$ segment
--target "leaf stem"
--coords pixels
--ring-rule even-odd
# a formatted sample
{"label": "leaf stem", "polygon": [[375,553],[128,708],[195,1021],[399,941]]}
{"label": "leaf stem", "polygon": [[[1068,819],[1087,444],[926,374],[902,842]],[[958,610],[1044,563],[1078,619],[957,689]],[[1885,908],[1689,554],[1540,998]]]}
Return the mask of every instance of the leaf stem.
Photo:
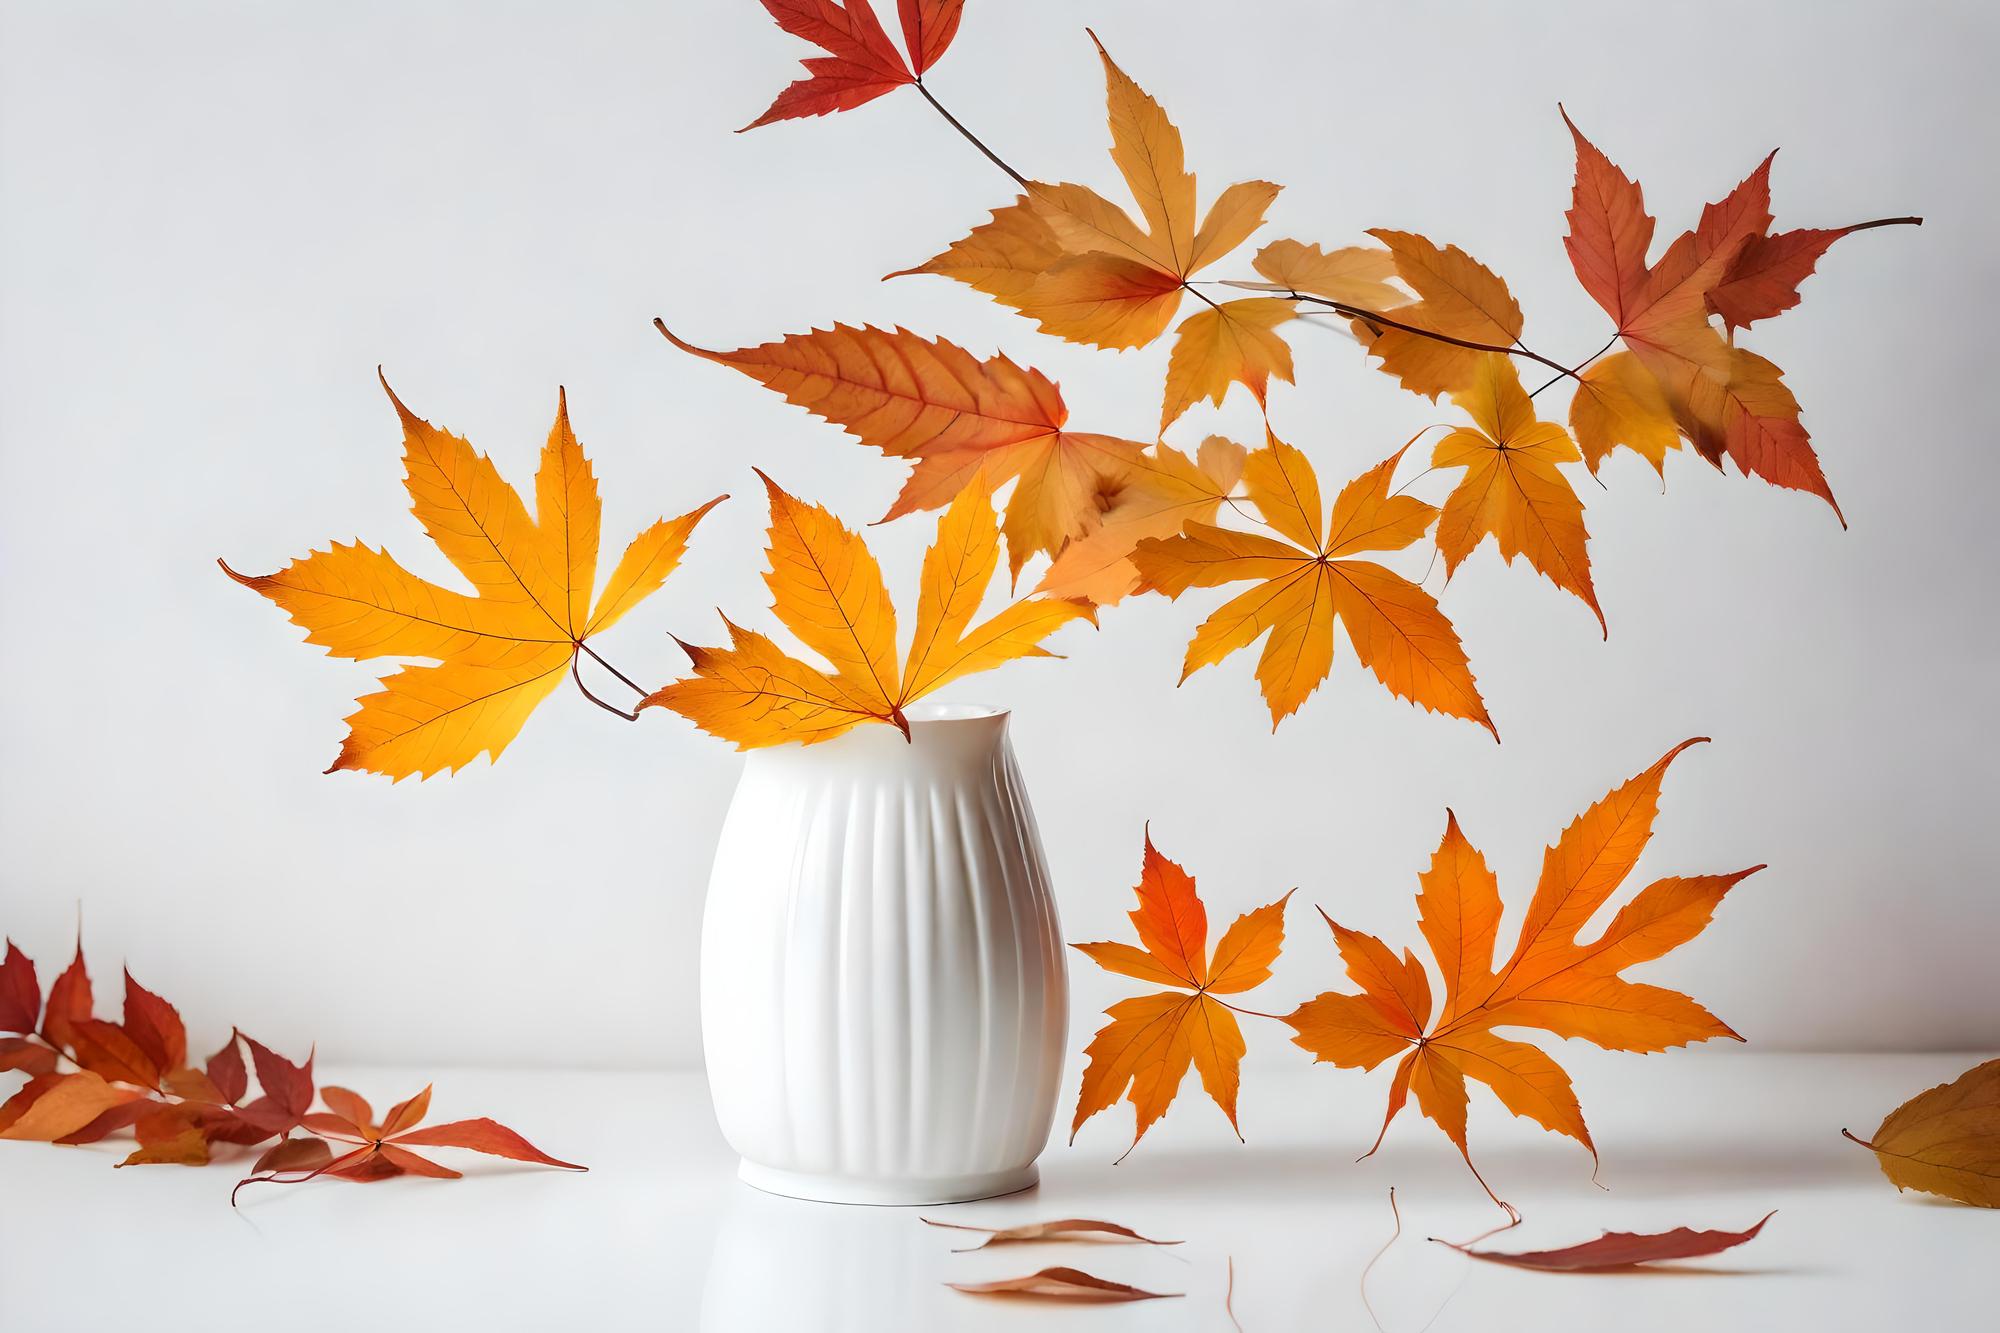
{"label": "leaf stem", "polygon": [[1468,349],[1524,357],[1560,373],[1558,377],[1574,377],[1576,372],[1560,363],[1520,345],[1501,345],[1460,338],[1396,320],[1386,315],[1344,302],[1308,294],[1287,287],[1283,294],[1291,299],[1324,306],[1344,316]]}
{"label": "leaf stem", "polygon": [[597,663],[642,698],[649,696],[652,692],[632,680],[605,659],[584,641],[579,641],[577,645],[581,652],[588,655]]}
{"label": "leaf stem", "polygon": [[[580,673],[581,654],[572,654],[572,676],[579,690],[586,699],[603,709],[627,721],[638,722],[638,715],[615,706],[597,696],[583,683]],[[596,653],[590,654],[595,659]]]}
{"label": "leaf stem", "polygon": [[938,113],[961,135],[991,162],[1006,174],[1025,192],[1032,188],[1028,180],[1000,157],[961,122],[936,98],[920,77],[915,82],[915,87]]}
{"label": "leaf stem", "polygon": [[1580,373],[1610,350],[1619,340],[1620,334],[1615,333],[1596,351],[1563,374],[1553,377],[1529,393],[1528,398],[1532,399],[1564,378],[1580,378]]}

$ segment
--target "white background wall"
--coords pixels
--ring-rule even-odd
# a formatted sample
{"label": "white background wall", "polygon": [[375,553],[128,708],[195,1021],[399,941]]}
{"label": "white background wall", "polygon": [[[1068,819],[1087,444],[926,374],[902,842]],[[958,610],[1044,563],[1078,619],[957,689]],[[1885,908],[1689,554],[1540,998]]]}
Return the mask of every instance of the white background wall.
{"label": "white background wall", "polygon": [[[694,1062],[696,933],[711,840],[740,760],[663,713],[630,727],[559,693],[497,767],[421,784],[321,774],[369,668],[323,658],[211,561],[262,571],[333,537],[383,542],[420,572],[447,574],[404,509],[394,417],[372,380],[378,362],[417,411],[463,432],[524,481],[562,383],[604,486],[608,542],[726,489],[681,575],[601,646],[628,671],[658,680],[680,666],[666,632],[710,636],[716,604],[766,626],[753,462],[860,523],[884,510],[903,471],[730,371],[670,351],[647,326],[660,313],[693,340],[730,347],[833,321],[900,323],[1040,366],[1061,381],[1081,427],[1144,436],[1156,417],[1167,344],[1119,357],[1058,343],[964,287],[878,275],[926,258],[1010,196],[1007,183],[907,91],[845,116],[734,135],[794,73],[803,50],[747,0],[566,4],[47,3],[0,8],[0,930],[56,965],[80,905],[101,974],[125,958],[212,1039],[230,1023],[328,1058],[609,1065]],[[1751,339],[1790,372],[1852,531],[1816,502],[1674,458],[1666,492],[1627,455],[1584,491],[1610,643],[1577,602],[1483,550],[1444,594],[1506,742],[1393,701],[1342,650],[1331,683],[1274,737],[1244,657],[1173,688],[1183,642],[1214,599],[1133,602],[1069,638],[1070,662],[1021,664],[958,692],[1011,705],[1073,940],[1121,932],[1145,819],[1225,919],[1294,885],[1354,924],[1415,942],[1411,895],[1451,804],[1523,904],[1545,843],[1580,807],[1690,733],[1717,739],[1678,762],[1647,871],[1719,871],[1768,860],[1703,939],[1653,969],[1771,1048],[2000,1045],[2000,908],[1992,840],[1996,703],[1993,352],[1997,23],[1981,5],[1827,4],[1652,6],[976,0],[934,83],[943,99],[1029,174],[1113,186],[1089,23],[1180,124],[1206,193],[1256,175],[1287,184],[1268,232],[1341,245],[1382,224],[1462,244],[1510,279],[1538,349],[1579,357],[1603,340],[1606,321],[1572,280],[1560,243],[1572,160],[1557,101],[1641,181],[1670,236],[1774,146],[1780,226],[1923,212],[1928,224],[1843,241],[1794,311]],[[1337,483],[1443,413],[1397,390],[1336,335],[1297,331],[1302,389],[1275,389],[1273,419]],[[1331,948],[1305,908],[1265,1005],[1283,1007],[1336,981]],[[927,519],[870,532],[898,588],[912,585]],[[1257,429],[1248,399],[1191,413],[1170,439]],[[1077,1041],[1116,984],[1079,972]],[[1276,1029],[1253,1034],[1253,1059],[1285,1056]]]}

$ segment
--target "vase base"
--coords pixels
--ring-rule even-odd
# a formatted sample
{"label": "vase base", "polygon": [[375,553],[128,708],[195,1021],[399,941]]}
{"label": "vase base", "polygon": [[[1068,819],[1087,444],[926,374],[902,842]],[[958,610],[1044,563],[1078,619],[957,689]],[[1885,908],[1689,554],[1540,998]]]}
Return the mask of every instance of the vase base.
{"label": "vase base", "polygon": [[933,1205],[964,1202],[1010,1194],[1033,1187],[1040,1177],[1035,1164],[1006,1171],[949,1176],[893,1178],[873,1178],[783,1170],[743,1160],[737,1173],[743,1182],[767,1193],[818,1202],[855,1205],[898,1206]]}

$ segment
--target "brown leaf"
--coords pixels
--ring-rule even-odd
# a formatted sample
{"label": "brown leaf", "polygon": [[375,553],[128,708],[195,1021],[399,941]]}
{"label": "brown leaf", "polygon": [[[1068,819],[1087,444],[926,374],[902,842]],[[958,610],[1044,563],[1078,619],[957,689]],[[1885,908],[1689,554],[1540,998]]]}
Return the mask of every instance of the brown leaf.
{"label": "brown leaf", "polygon": [[69,1046],[76,1062],[83,1068],[108,1080],[151,1089],[158,1086],[161,1070],[126,1030],[121,1025],[94,1018],[83,1018],[70,1023]]}
{"label": "brown leaf", "polygon": [[257,1041],[239,1032],[242,1041],[249,1046],[260,1086],[276,1118],[284,1121],[282,1128],[291,1128],[309,1111],[313,1101],[312,1055],[302,1066],[293,1065]]}
{"label": "brown leaf", "polygon": [[937,1221],[929,1218],[919,1219],[934,1227],[984,1233],[985,1238],[977,1244],[954,1251],[960,1253],[1000,1244],[1054,1242],[1132,1243],[1150,1245],[1177,1245],[1183,1242],[1155,1240],[1115,1223],[1088,1219],[1068,1218],[998,1229]]}
{"label": "brown leaf", "polygon": [[1734,1248],[1756,1237],[1773,1214],[1769,1214],[1745,1231],[1733,1232],[1716,1230],[1696,1231],[1683,1227],[1660,1233],[1606,1232],[1597,1240],[1561,1249],[1512,1253],[1475,1250],[1433,1237],[1434,1241],[1460,1251],[1470,1257],[1511,1266],[1546,1271],[1601,1271],[1623,1269],[1653,1262],[1701,1257]]}
{"label": "brown leaf", "polygon": [[69,1047],[71,1025],[77,1021],[91,1018],[93,1005],[92,990],[79,937],[74,960],[58,977],[50,989],[43,1017],[43,1031],[50,1041],[60,1047]]}
{"label": "brown leaf", "polygon": [[589,1169],[578,1164],[557,1159],[539,1150],[519,1134],[489,1118],[481,1117],[412,1130],[397,1136],[393,1142],[405,1146],[425,1146],[462,1148],[500,1157],[581,1171]]}
{"label": "brown leaf", "polygon": [[1184,1293],[1157,1293],[1103,1279],[1070,1267],[1049,1267],[1029,1275],[980,1283],[946,1283],[952,1289],[970,1294],[989,1294],[1083,1303],[1119,1303],[1153,1299],[1180,1297]]}
{"label": "brown leaf", "polygon": [[248,1075],[243,1058],[238,1035],[233,1031],[226,1045],[209,1058],[206,1064],[207,1076],[221,1096],[221,1100],[231,1103],[240,1103],[247,1093]]}

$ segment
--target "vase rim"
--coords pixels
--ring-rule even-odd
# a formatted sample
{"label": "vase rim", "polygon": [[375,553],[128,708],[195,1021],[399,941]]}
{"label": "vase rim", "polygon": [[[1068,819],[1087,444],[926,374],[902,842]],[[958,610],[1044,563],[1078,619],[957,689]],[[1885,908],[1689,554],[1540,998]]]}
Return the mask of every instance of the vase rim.
{"label": "vase rim", "polygon": [[904,711],[905,718],[913,726],[934,726],[991,721],[1008,717],[1012,710],[998,705],[922,702],[909,705]]}

